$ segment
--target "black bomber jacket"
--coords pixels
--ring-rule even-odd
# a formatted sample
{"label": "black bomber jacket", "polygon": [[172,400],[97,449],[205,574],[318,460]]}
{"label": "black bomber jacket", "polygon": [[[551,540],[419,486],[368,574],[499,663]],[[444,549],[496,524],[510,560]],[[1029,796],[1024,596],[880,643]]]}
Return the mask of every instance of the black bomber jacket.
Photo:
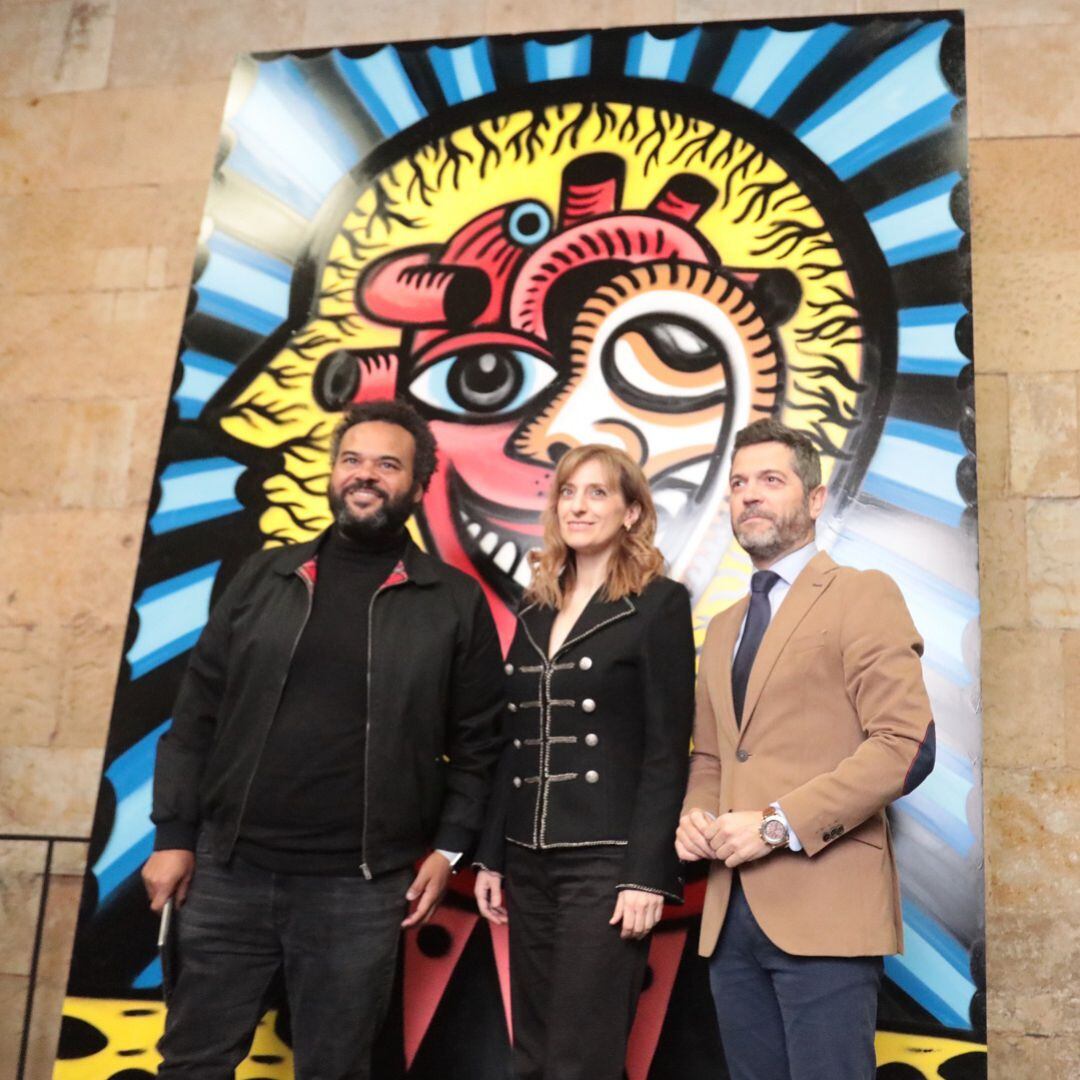
{"label": "black bomber jacket", "polygon": [[[405,866],[432,848],[470,852],[481,828],[492,768],[498,755],[496,722],[504,701],[501,653],[495,625],[480,588],[471,577],[424,553],[410,542],[400,562],[372,598],[369,614],[368,717],[362,870],[366,877]],[[159,741],[154,777],[152,820],[156,826],[155,849],[193,849],[200,828],[208,835],[214,859],[226,862],[232,854],[250,786],[279,703],[293,653],[310,613],[321,537],[305,544],[259,552],[245,562],[218,600],[190,658],[169,729]]]}

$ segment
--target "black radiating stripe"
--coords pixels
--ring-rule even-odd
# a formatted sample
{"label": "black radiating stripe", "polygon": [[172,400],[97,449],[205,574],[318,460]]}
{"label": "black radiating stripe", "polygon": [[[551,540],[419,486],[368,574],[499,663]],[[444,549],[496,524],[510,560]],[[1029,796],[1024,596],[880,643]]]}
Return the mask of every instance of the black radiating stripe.
{"label": "black radiating stripe", "polygon": [[711,25],[704,28],[688,70],[686,84],[711,90],[729,54],[740,27],[736,25]]}
{"label": "black radiating stripe", "polygon": [[954,170],[963,170],[966,157],[963,132],[950,127],[900,148],[847,181],[847,189],[860,207],[867,211],[904,192],[938,178]]}
{"label": "black radiating stripe", "polygon": [[970,263],[969,247],[966,237],[961,240],[958,250],[904,264],[891,269],[897,308],[936,305],[958,302],[971,309]]}
{"label": "black radiating stripe", "polygon": [[889,416],[956,432],[961,419],[963,404],[955,377],[905,374],[898,374],[895,381]]}

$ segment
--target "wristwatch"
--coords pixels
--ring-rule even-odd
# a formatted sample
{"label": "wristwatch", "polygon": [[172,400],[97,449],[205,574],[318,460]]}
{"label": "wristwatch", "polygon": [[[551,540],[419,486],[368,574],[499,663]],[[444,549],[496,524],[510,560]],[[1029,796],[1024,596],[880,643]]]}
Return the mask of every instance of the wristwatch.
{"label": "wristwatch", "polygon": [[775,807],[769,806],[762,813],[762,821],[759,827],[759,831],[762,841],[772,848],[788,846],[789,840],[789,828]]}

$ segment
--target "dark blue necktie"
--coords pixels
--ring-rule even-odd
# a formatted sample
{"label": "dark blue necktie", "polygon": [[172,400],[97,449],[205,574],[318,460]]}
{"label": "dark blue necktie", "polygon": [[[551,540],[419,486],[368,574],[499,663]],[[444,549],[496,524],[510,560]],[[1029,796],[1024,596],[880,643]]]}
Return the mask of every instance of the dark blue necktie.
{"label": "dark blue necktie", "polygon": [[750,601],[743,634],[732,665],[732,691],[736,724],[741,727],[742,713],[750,674],[755,658],[771,617],[771,610],[768,594],[779,579],[779,575],[772,571],[757,571],[752,575]]}

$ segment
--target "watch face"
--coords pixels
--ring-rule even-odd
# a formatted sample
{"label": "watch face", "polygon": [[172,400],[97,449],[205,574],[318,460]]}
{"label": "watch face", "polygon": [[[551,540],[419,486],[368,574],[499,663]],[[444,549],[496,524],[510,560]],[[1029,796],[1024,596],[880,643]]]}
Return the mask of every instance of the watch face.
{"label": "watch face", "polygon": [[784,842],[787,838],[787,830],[782,821],[776,818],[771,818],[764,821],[762,829],[762,835],[765,842],[775,846]]}

